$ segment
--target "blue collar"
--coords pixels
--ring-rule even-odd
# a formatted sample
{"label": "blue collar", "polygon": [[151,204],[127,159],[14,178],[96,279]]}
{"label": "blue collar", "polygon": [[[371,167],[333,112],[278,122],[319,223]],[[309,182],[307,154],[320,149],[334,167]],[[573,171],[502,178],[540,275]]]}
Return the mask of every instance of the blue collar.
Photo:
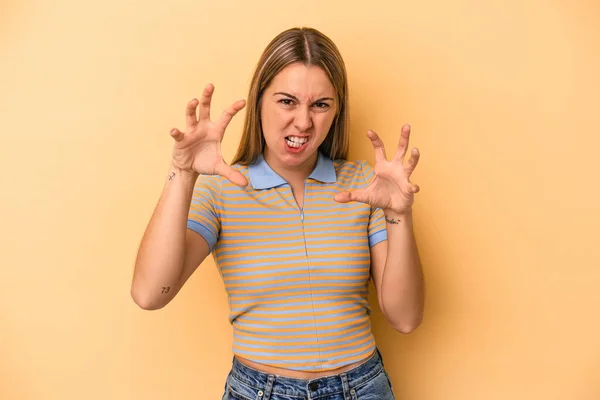
{"label": "blue collar", "polygon": [[[255,162],[248,166],[248,172],[251,183],[254,189],[267,189],[276,187],[287,183],[284,179],[275,172],[269,165],[264,158],[263,154],[260,154]],[[337,181],[336,171],[332,160],[318,152],[318,157],[316,165],[309,178],[325,183],[333,183]]]}

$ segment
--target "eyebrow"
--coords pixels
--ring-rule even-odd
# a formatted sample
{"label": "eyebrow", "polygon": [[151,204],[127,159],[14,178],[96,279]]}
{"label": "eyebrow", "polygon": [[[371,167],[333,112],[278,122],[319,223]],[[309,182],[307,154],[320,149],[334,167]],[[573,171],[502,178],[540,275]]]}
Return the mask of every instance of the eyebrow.
{"label": "eyebrow", "polygon": [[[298,98],[290,94],[283,92],[277,92],[272,95],[283,95],[295,100],[295,101],[300,102]],[[313,103],[320,102],[325,100],[329,100],[334,101],[334,99],[329,97],[323,97],[314,101]]]}

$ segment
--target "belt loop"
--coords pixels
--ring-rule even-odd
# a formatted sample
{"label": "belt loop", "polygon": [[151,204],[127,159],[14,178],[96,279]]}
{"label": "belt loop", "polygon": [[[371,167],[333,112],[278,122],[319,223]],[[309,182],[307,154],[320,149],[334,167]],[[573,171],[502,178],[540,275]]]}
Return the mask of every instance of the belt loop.
{"label": "belt loop", "polygon": [[273,374],[269,374],[268,377],[265,389],[264,394],[263,400],[269,400],[270,398],[273,387],[275,377]]}
{"label": "belt loop", "polygon": [[350,400],[350,391],[349,387],[348,380],[346,373],[341,373],[340,376],[342,382],[342,386],[343,390],[344,400]]}

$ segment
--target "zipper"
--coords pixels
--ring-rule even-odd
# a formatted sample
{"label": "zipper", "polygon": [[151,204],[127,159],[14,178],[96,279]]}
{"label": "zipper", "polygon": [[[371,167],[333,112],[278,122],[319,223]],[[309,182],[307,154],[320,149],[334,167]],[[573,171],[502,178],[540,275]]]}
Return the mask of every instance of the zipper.
{"label": "zipper", "polygon": [[[310,295],[312,306],[313,313],[315,312],[315,308],[313,296],[312,291],[312,278],[309,261],[305,229],[304,222],[304,207],[306,204],[307,199],[306,196],[308,182],[305,181],[304,195],[303,202],[303,206],[299,207],[302,224],[303,241],[304,241],[306,259],[306,263],[308,271],[309,284],[311,285],[310,290]],[[319,354],[319,361],[323,360],[322,359],[319,337],[317,326],[316,317],[313,316],[315,333],[315,337],[318,345],[317,350]]]}
{"label": "zipper", "polygon": [[303,203],[302,207],[299,207],[301,220],[302,222],[302,230],[305,248],[305,252],[307,259],[306,258],[307,264],[308,267],[308,255],[306,237],[304,223],[304,208],[306,204],[306,198],[307,186],[308,182],[305,182],[304,193],[303,199]]}

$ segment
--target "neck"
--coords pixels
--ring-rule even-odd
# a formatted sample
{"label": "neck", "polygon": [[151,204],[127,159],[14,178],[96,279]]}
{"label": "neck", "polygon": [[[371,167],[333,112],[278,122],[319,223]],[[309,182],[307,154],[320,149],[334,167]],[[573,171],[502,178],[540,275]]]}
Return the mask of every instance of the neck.
{"label": "neck", "polygon": [[264,152],[264,157],[266,161],[272,169],[292,186],[296,184],[305,182],[305,181],[315,168],[318,158],[318,152],[317,152],[300,165],[294,166],[290,166],[282,165],[275,157],[271,157],[267,147]]}

